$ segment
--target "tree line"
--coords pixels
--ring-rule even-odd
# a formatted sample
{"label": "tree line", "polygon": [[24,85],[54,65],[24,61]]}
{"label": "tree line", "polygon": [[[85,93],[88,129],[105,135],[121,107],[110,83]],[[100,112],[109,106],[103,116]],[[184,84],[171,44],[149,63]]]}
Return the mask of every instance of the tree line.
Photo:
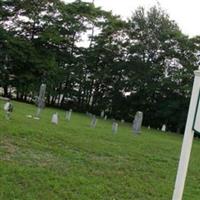
{"label": "tree line", "polygon": [[38,0],[34,1],[24,0],[0,0],[0,85],[3,89],[3,96],[11,96],[17,100],[31,102],[37,94],[41,83],[47,83],[46,103],[51,106],[57,106],[66,109],[70,108],[82,112],[88,111],[99,114],[103,109],[108,116],[117,119],[133,120],[134,114],[139,110],[144,112],[144,125],[159,128],[166,123],[169,130],[181,132],[184,128],[193,80],[193,71],[198,68],[198,55],[200,47],[200,37],[189,38],[187,35],[183,34],[177,24],[158,6],[153,7],[146,11],[140,6],[129,19],[123,21],[121,17],[97,7],[93,4],[77,0],[71,3],[65,3],[59,0]]}

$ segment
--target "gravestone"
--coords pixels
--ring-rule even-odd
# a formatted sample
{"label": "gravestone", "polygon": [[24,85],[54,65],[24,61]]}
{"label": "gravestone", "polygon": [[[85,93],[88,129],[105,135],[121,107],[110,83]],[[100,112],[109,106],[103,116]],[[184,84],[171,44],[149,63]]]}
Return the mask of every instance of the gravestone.
{"label": "gravestone", "polygon": [[107,115],[105,115],[104,118],[104,120],[107,120]]}
{"label": "gravestone", "polygon": [[114,122],[113,121],[112,127],[112,131],[113,133],[117,133],[118,131],[118,123]]}
{"label": "gravestone", "polygon": [[149,125],[148,127],[149,131],[151,128]]}
{"label": "gravestone", "polygon": [[104,111],[101,111],[101,118],[104,118],[104,113],[105,115]]}
{"label": "gravestone", "polygon": [[46,88],[46,84],[41,84],[40,89],[39,96],[37,97],[36,98],[35,102],[38,108],[37,109],[36,115],[35,115],[34,119],[40,119],[40,115],[41,111],[45,106],[45,96]]}
{"label": "gravestone", "polygon": [[90,127],[95,128],[97,123],[97,120],[95,115],[93,115],[92,118],[90,125]]}
{"label": "gravestone", "polygon": [[141,132],[141,128],[143,119],[143,113],[140,111],[138,111],[135,116],[133,123],[133,132],[136,133],[136,134]]}
{"label": "gravestone", "polygon": [[70,111],[66,111],[66,117],[65,118],[69,121],[70,121],[72,113],[72,109],[68,110]]}
{"label": "gravestone", "polygon": [[124,123],[126,121],[123,119],[122,118],[121,123]]}
{"label": "gravestone", "polygon": [[10,103],[10,99],[7,99],[7,101],[4,105],[5,117],[7,120],[10,120],[12,111],[13,111],[13,106],[11,102]]}
{"label": "gravestone", "polygon": [[163,124],[161,130],[161,131],[166,132],[166,126],[167,125]]}
{"label": "gravestone", "polygon": [[51,123],[52,121],[52,123],[57,125],[58,123],[58,114],[56,113],[55,112],[52,116]]}

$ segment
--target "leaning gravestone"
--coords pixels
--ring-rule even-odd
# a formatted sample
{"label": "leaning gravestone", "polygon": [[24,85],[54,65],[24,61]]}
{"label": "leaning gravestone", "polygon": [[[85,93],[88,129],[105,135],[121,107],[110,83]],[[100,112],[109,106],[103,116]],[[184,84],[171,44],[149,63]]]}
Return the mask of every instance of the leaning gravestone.
{"label": "leaning gravestone", "polygon": [[112,127],[112,131],[113,133],[117,133],[118,131],[118,123],[114,122],[113,121]]}
{"label": "leaning gravestone", "polygon": [[70,109],[70,110],[66,112],[66,118],[69,122],[70,121],[72,113],[72,109]]}
{"label": "leaning gravestone", "polygon": [[41,84],[40,89],[39,96],[37,97],[35,102],[38,108],[37,109],[36,115],[35,115],[34,119],[40,119],[40,115],[41,111],[45,106],[45,96],[46,88],[46,84]]}
{"label": "leaning gravestone", "polygon": [[56,113],[55,112],[52,116],[51,123],[52,121],[52,123],[57,125],[58,123],[58,114]]}
{"label": "leaning gravestone", "polygon": [[104,120],[107,120],[107,115],[105,115],[104,118]]}
{"label": "leaning gravestone", "polygon": [[167,125],[163,124],[161,130],[161,131],[166,132],[166,126]]}
{"label": "leaning gravestone", "polygon": [[97,123],[97,120],[95,115],[93,115],[92,118],[90,125],[90,127],[95,128]]}
{"label": "leaning gravestone", "polygon": [[140,111],[138,111],[135,116],[133,123],[133,132],[136,133],[140,133],[141,131],[142,122],[143,118],[143,113]]}

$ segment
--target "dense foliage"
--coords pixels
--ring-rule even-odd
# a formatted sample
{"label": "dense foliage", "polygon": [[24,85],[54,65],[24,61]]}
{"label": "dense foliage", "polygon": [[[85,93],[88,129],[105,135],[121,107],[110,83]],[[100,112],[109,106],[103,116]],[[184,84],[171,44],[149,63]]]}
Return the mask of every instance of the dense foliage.
{"label": "dense foliage", "polygon": [[38,89],[41,83],[47,83],[47,104],[82,111],[89,111],[97,114],[104,110],[111,118],[132,120],[136,110],[144,111],[144,124],[159,128],[164,122],[169,129],[179,131],[184,128],[191,91],[194,70],[197,69],[199,46],[200,42],[199,37],[189,38],[181,32],[176,23],[159,7],[154,7],[146,12],[143,8],[138,8],[129,20],[123,21],[120,17],[96,7],[91,3],[82,2],[78,0],[67,4],[62,1],[54,0],[39,0],[35,1],[23,0],[0,0],[0,7],[0,87],[4,88],[4,96],[14,95],[13,97],[19,100],[32,102],[33,97],[38,94]]}

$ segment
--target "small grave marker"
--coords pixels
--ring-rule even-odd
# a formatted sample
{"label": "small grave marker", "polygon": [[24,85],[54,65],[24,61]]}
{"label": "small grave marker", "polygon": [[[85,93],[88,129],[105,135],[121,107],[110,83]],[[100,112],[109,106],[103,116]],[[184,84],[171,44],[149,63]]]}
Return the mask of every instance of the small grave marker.
{"label": "small grave marker", "polygon": [[56,113],[55,112],[52,116],[51,123],[52,121],[52,123],[57,125],[58,123],[58,114]]}

